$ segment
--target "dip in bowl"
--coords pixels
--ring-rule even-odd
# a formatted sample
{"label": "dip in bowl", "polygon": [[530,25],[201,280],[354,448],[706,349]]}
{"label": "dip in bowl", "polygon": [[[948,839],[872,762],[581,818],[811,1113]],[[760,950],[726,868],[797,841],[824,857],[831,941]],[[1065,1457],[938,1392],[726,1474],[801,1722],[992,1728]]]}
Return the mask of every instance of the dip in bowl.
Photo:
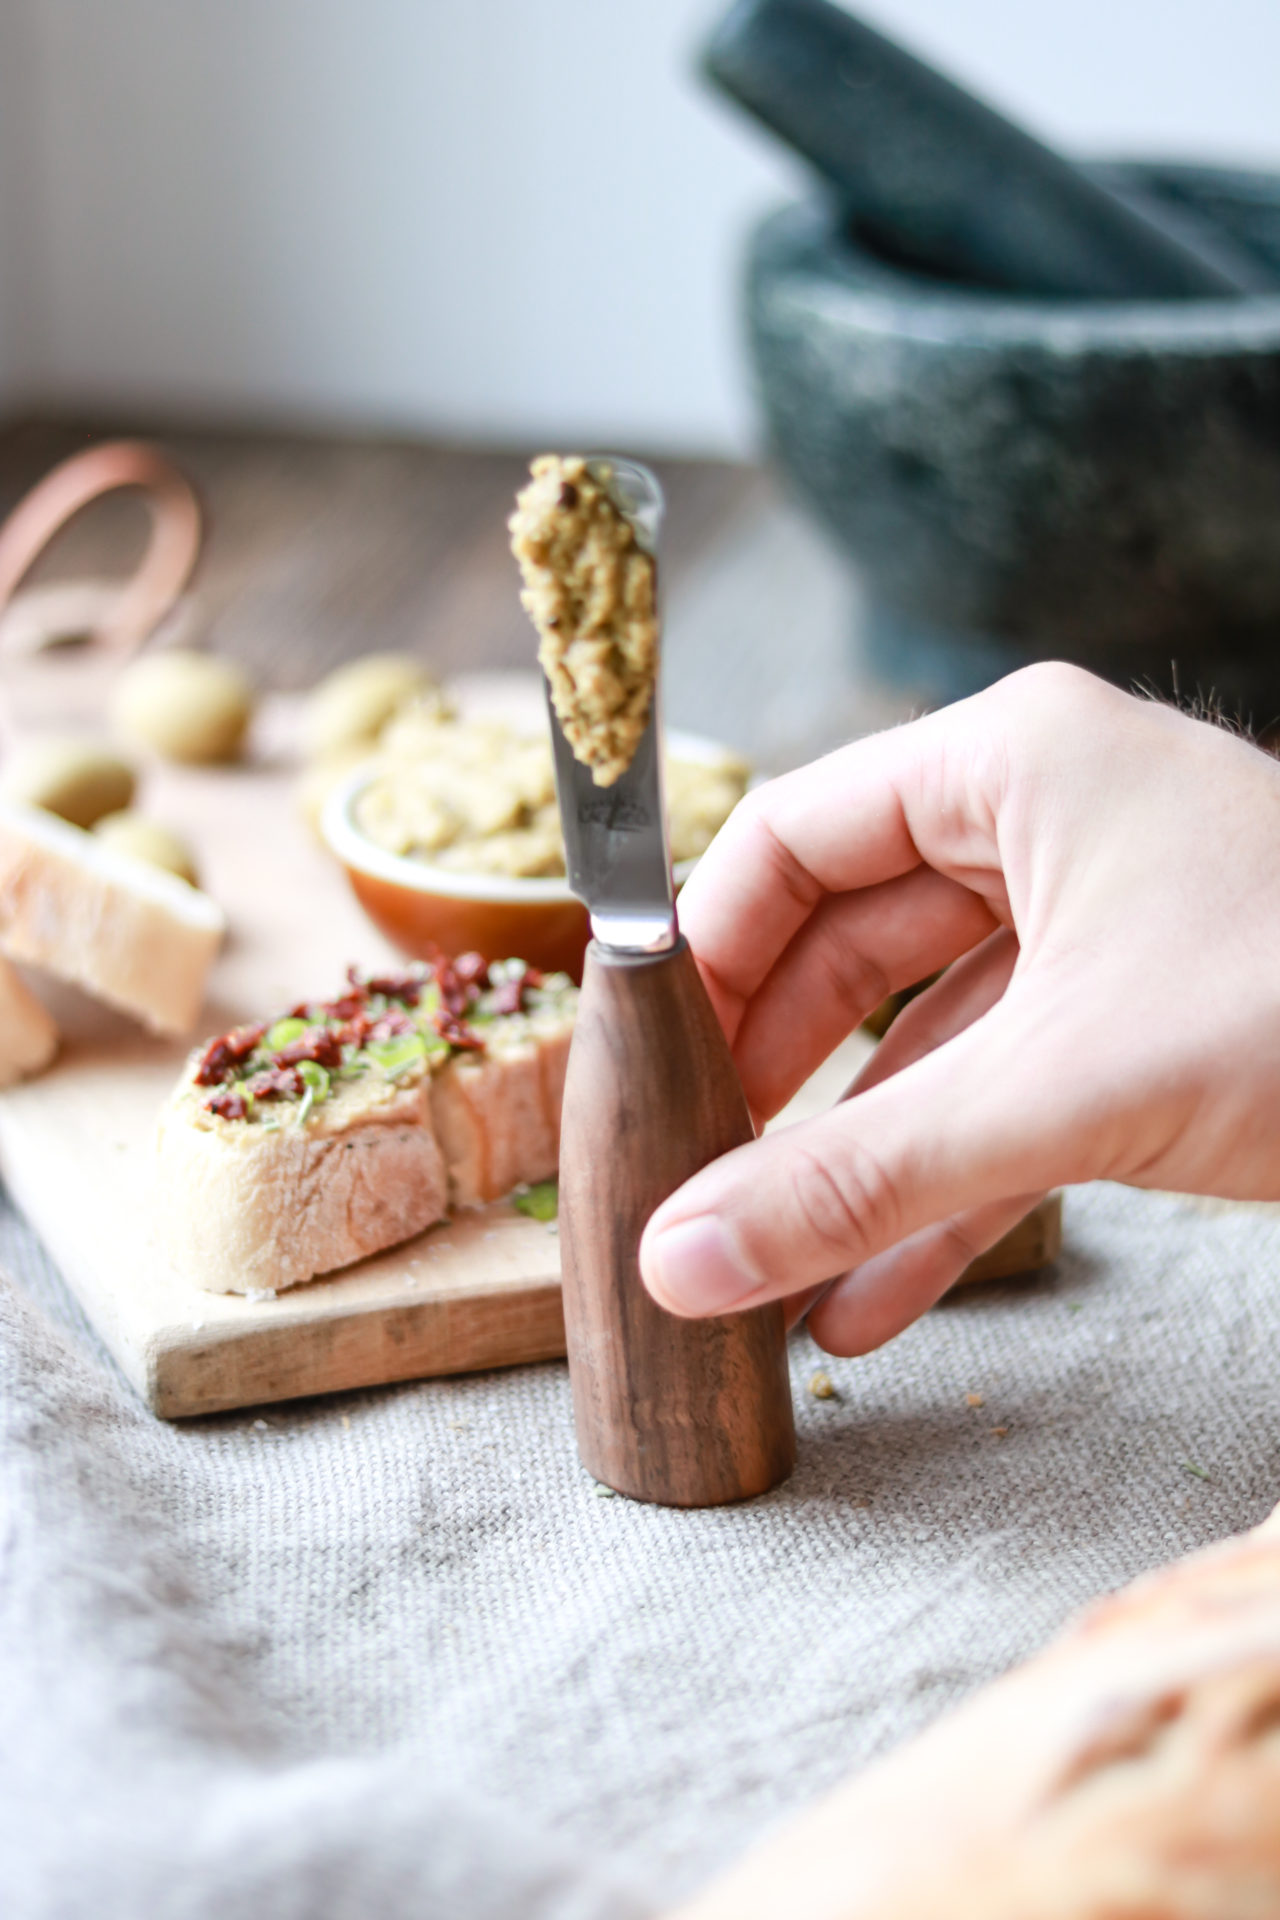
{"label": "dip in bowl", "polygon": [[[357,767],[331,791],[319,821],[322,838],[346,871],[352,889],[375,925],[405,953],[418,958],[475,950],[485,954],[516,954],[543,971],[564,971],[579,981],[589,932],[587,911],[568,889],[557,832],[549,836],[545,799],[534,769],[522,825],[513,826],[510,808],[503,804],[504,773],[534,741],[512,735],[512,753],[494,756],[491,807],[487,788],[476,789],[477,768],[468,765],[460,778],[460,803],[469,823],[451,839],[435,821],[438,781],[424,781],[422,761],[385,753]],[[668,794],[677,887],[683,882],[714,832],[745,789],[748,769],[730,749],[702,737],[675,732],[667,735]],[[544,868],[541,872],[503,871],[503,866]],[[405,806],[397,811],[397,780],[401,780]]]}

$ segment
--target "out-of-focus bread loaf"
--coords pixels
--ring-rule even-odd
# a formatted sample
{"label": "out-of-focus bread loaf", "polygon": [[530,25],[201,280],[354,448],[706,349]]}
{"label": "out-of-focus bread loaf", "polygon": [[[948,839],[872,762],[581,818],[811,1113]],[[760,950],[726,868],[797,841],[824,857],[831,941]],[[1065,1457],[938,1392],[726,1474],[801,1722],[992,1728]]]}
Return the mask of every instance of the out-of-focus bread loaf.
{"label": "out-of-focus bread loaf", "polygon": [[207,975],[225,931],[224,915],[214,901],[178,878],[109,845],[39,809],[0,800],[0,951],[71,981],[98,998],[133,1015],[156,1033],[181,1034],[190,1031],[199,1016]]}
{"label": "out-of-focus bread loaf", "polygon": [[669,1920],[969,1920],[1259,1920],[1280,1914],[1280,1510],[1255,1531],[1145,1577],[1085,1614],[1058,1642],[780,1830]]}

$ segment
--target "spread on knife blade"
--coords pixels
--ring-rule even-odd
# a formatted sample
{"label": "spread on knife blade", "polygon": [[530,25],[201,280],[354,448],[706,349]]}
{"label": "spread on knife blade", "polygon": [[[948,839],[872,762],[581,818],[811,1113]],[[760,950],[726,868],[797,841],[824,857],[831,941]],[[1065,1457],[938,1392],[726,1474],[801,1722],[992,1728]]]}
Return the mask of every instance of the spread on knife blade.
{"label": "spread on knife blade", "polygon": [[532,463],[531,480],[520,493],[510,524],[512,546],[524,579],[522,599],[540,637],[539,660],[547,676],[555,712],[576,758],[590,769],[597,786],[612,786],[627,770],[650,720],[658,658],[655,565],[608,489],[607,474],[578,456],[542,455]]}

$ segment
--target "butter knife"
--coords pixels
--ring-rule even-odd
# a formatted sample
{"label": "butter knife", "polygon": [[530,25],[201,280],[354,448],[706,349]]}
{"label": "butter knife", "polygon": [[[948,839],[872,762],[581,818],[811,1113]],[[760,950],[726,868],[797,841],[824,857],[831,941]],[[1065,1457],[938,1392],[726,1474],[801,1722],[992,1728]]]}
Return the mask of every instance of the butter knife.
{"label": "butter knife", "polygon": [[[730,1051],[678,922],[664,812],[659,687],[655,685],[649,722],[627,771],[611,787],[599,787],[574,754],[548,696],[569,885],[589,910],[592,932],[565,1086],[560,1153],[560,1229],[567,1347],[580,1458],[594,1478],[630,1497],[674,1506],[708,1506],[760,1494],[786,1477],[795,1462],[795,1442],[782,1303],[706,1320],[679,1319],[657,1306],[640,1279],[637,1250],[644,1225],[659,1203],[711,1160],[753,1138],[753,1126]],[[588,463],[655,562],[664,499],[654,476],[635,462],[603,455]]]}

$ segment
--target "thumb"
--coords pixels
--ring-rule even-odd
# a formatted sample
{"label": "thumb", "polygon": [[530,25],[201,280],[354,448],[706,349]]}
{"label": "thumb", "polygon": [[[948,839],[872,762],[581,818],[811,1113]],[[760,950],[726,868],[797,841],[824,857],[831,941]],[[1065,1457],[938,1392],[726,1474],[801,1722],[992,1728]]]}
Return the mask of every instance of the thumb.
{"label": "thumb", "polygon": [[1049,1058],[1031,1023],[1013,1015],[1007,998],[949,1042],[890,1078],[820,1116],[738,1148],[705,1168],[661,1205],[646,1226],[640,1249],[641,1277],[658,1303],[678,1315],[699,1316],[736,1310],[800,1292],[859,1266],[921,1230],[969,1210],[1091,1176],[1091,1102],[1085,1088],[1070,1086],[1070,1061]]}

